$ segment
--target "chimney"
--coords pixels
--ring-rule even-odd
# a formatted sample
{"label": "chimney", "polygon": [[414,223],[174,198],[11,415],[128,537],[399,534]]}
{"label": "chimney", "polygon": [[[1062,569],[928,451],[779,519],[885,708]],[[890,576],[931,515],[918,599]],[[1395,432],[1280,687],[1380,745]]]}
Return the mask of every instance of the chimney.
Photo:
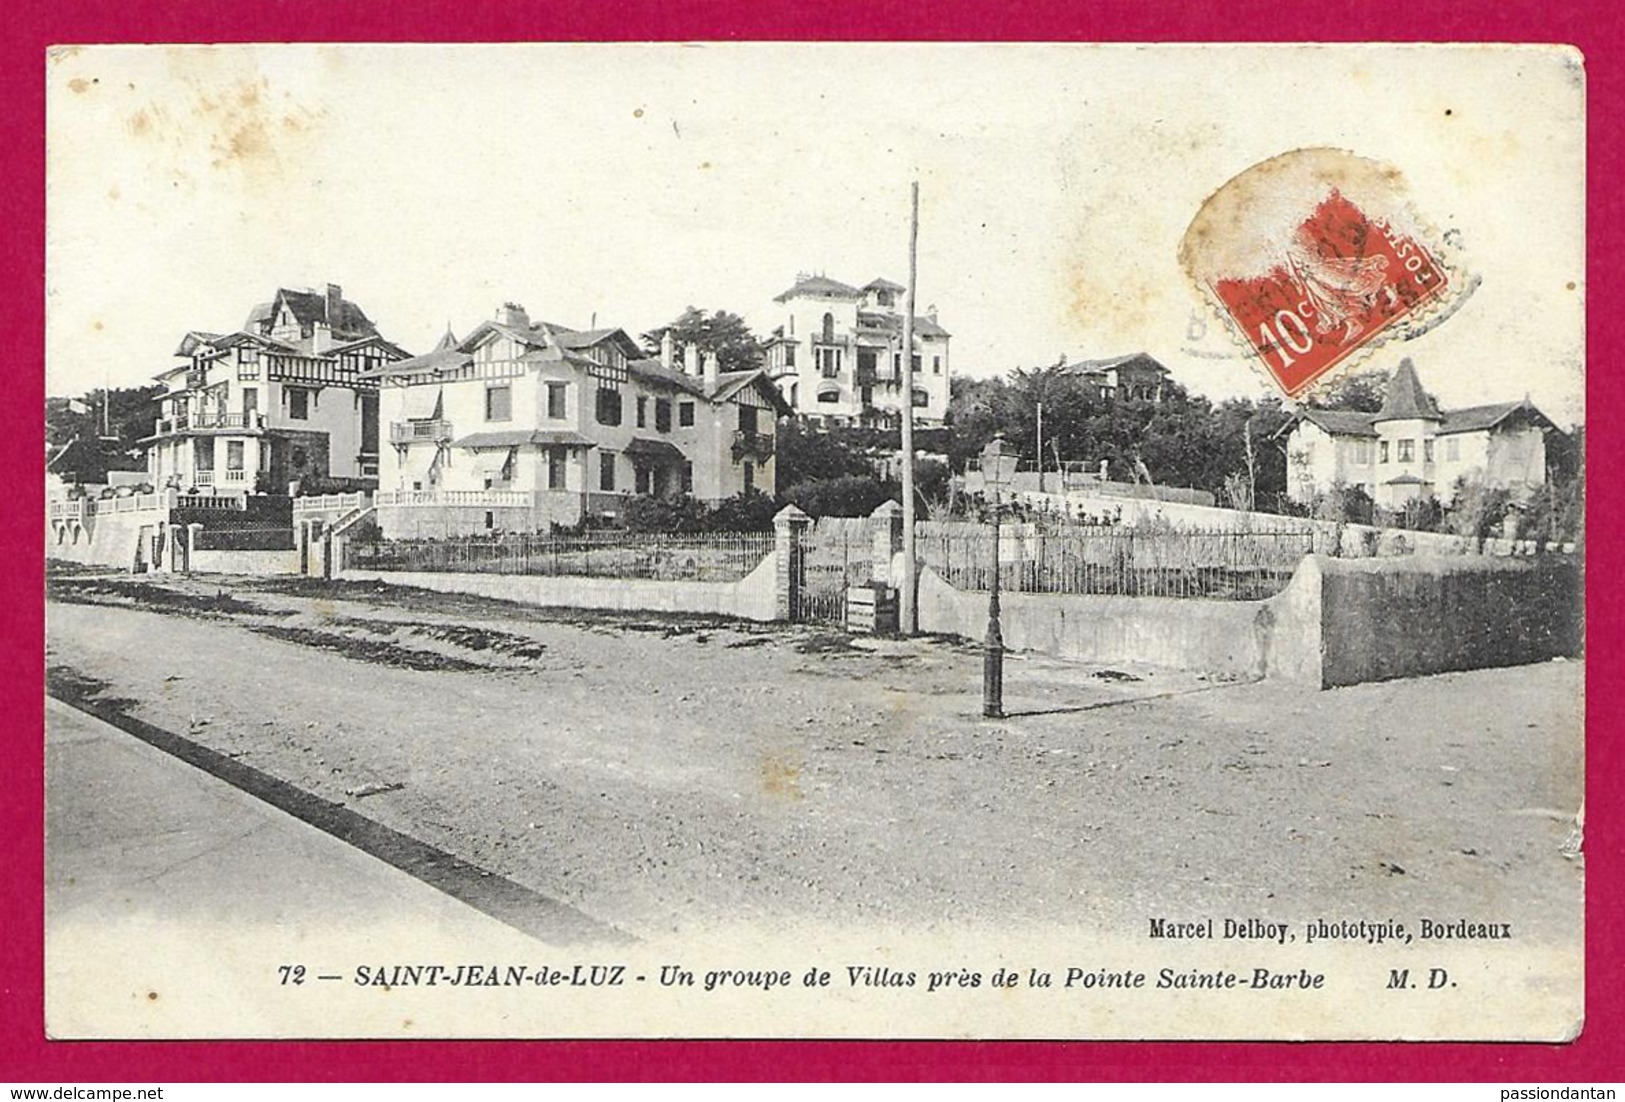
{"label": "chimney", "polygon": [[672,332],[668,327],[662,334],[660,345],[660,363],[663,368],[670,370],[673,366],[675,351],[675,345]]}
{"label": "chimney", "polygon": [[703,361],[704,383],[705,388],[708,393],[716,391],[719,386],[719,361],[715,352],[705,352]]}
{"label": "chimney", "polygon": [[523,306],[510,301],[502,304],[496,312],[496,321],[501,324],[512,327],[523,329],[530,329],[530,323],[527,312]]}
{"label": "chimney", "polygon": [[338,285],[330,282],[325,285],[325,317],[330,328],[338,328],[341,318],[342,288]]}
{"label": "chimney", "polygon": [[698,346],[690,344],[684,347],[684,363],[683,370],[685,374],[696,377],[700,375],[700,356]]}

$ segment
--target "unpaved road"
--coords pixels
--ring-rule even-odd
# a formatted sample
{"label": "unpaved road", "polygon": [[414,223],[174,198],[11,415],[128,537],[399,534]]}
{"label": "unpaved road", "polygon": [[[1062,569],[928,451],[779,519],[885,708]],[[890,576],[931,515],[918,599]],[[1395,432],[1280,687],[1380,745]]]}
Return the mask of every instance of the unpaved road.
{"label": "unpaved road", "polygon": [[1581,664],[1559,662],[1317,692],[1266,684],[1215,684],[1186,673],[1125,667],[1109,670],[1017,655],[1006,668],[1008,721],[980,719],[980,650],[951,640],[851,641],[836,632],[676,618],[569,613],[355,583],[59,578],[49,586],[47,662],[52,682],[119,707],[636,935],[651,936],[718,924],[810,919],[839,923],[1057,923],[1142,930],[1148,917],[1487,919],[1514,923],[1524,943],[1579,945],[1582,862],[1559,852],[1581,798]]}

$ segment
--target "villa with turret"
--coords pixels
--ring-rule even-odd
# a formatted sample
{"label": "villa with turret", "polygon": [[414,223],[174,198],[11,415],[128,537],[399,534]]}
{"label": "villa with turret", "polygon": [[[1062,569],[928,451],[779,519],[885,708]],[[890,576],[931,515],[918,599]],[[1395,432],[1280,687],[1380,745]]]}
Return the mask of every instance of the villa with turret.
{"label": "villa with turret", "polygon": [[880,277],[859,288],[823,276],[802,273],[788,290],[775,297],[783,319],[764,343],[765,367],[789,407],[817,425],[891,426],[900,423],[904,401],[911,400],[917,425],[941,425],[948,409],[950,372],[949,334],[938,322],[934,306],[913,319],[913,393],[906,399],[902,390],[902,357],[905,287]]}
{"label": "villa with turret", "polygon": [[1433,497],[1446,507],[1452,503],[1458,479],[1467,478],[1521,495],[1546,483],[1546,435],[1558,428],[1527,400],[1442,411],[1422,387],[1412,360],[1404,358],[1393,373],[1381,410],[1376,413],[1305,408],[1290,422],[1286,438],[1288,497],[1303,503],[1339,485],[1362,489],[1381,508],[1399,510],[1412,500]]}

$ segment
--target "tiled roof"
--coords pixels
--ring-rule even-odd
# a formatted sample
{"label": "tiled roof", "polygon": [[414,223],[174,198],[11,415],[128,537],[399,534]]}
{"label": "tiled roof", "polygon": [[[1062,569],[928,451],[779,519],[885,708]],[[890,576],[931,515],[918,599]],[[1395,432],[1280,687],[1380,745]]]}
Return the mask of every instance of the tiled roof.
{"label": "tiled roof", "polygon": [[[1555,429],[1555,425],[1527,401],[1499,403],[1443,411],[1437,435],[1445,435],[1492,429],[1510,417],[1522,413],[1536,423]],[[1302,420],[1308,420],[1333,435],[1376,437],[1375,423],[1387,419],[1376,413],[1305,408],[1282,431]]]}
{"label": "tiled roof", "polygon": [[886,290],[900,292],[906,291],[906,287],[883,278],[877,278],[864,285],[863,290]]}
{"label": "tiled roof", "polygon": [[853,298],[862,297],[862,292],[847,284],[820,275],[807,277],[799,280],[788,290],[775,297],[775,301],[783,302],[793,297],[804,295]]}
{"label": "tiled roof", "polygon": [[1381,411],[1373,418],[1376,422],[1413,419],[1442,420],[1437,406],[1422,388],[1413,363],[1408,356],[1400,362],[1388,384],[1386,396]]}
{"label": "tiled roof", "polygon": [[624,449],[625,454],[635,456],[645,456],[650,458],[681,461],[687,458],[678,447],[667,441],[636,436]]}
{"label": "tiled roof", "polygon": [[1115,357],[1077,361],[1066,364],[1063,370],[1063,374],[1080,375],[1093,374],[1128,365],[1132,363],[1152,369],[1163,374],[1170,373],[1167,368],[1146,352],[1141,351]]}
{"label": "tiled roof", "polygon": [[591,347],[619,331],[615,328],[606,328],[583,331],[572,330],[561,327],[549,326],[554,338],[561,347],[574,350]]}
{"label": "tiled roof", "polygon": [[[323,292],[291,290],[282,287],[277,294],[277,300],[286,304],[297,320],[302,323],[319,321],[328,325],[333,331],[353,334],[357,336],[374,334],[378,331],[372,322],[356,304],[341,297],[337,303],[336,317],[328,317],[327,296]],[[254,317],[251,313],[251,322],[264,319]]]}
{"label": "tiled roof", "polygon": [[[402,359],[410,358],[408,353],[397,345],[378,335],[371,335],[332,345],[322,354],[331,355],[336,355],[364,345],[374,345],[390,352],[396,353]],[[273,344],[279,343],[266,338],[255,337],[254,339]]]}
{"label": "tiled roof", "polygon": [[[1494,427],[1518,410],[1527,407],[1525,402],[1512,402],[1485,405],[1445,411],[1443,415],[1443,423],[1438,431],[1440,435],[1490,429]],[[1528,406],[1532,412],[1539,413]]]}
{"label": "tiled roof", "polygon": [[190,356],[194,348],[199,344],[212,344],[221,339],[223,334],[210,331],[196,330],[189,330],[184,334],[181,342],[173,354],[177,356]]}
{"label": "tiled roof", "polygon": [[792,411],[763,369],[752,369],[745,371],[720,373],[718,389],[709,396],[714,401],[725,401],[758,380],[762,380],[763,390],[779,413],[788,415]]}
{"label": "tiled roof", "polygon": [[374,369],[360,372],[358,378],[382,378],[453,370],[473,362],[471,355],[456,349],[437,349],[429,353],[386,364]]}
{"label": "tiled roof", "polygon": [[474,433],[453,441],[453,447],[468,449],[506,447],[529,445],[555,445],[589,447],[597,446],[592,440],[576,432],[568,430],[511,430]]}
{"label": "tiled roof", "polygon": [[661,383],[702,397],[706,396],[704,391],[702,379],[691,376],[675,369],[663,366],[658,356],[630,361],[628,365],[629,372],[651,382]]}
{"label": "tiled roof", "polygon": [[1373,424],[1376,414],[1357,411],[1329,410],[1307,408],[1300,411],[1300,418],[1312,422],[1330,434],[1372,437],[1377,435]]}
{"label": "tiled roof", "polygon": [[[859,328],[882,329],[892,334],[900,334],[902,327],[902,318],[900,314],[869,311],[860,311],[858,315]],[[951,335],[931,318],[917,315],[914,320],[915,335],[927,337],[946,337]]]}

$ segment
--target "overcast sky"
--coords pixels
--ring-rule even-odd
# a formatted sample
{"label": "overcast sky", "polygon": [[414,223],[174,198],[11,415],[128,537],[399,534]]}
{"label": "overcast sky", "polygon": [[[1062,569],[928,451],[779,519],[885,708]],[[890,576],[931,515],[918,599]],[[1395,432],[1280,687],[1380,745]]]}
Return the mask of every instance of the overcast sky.
{"label": "overcast sky", "polygon": [[449,322],[461,336],[507,298],[552,322],[622,326],[635,336],[693,305],[739,311],[763,332],[779,321],[772,298],[806,270],[854,283],[906,277],[908,181],[921,181],[919,306],[937,305],[960,374],[989,375],[1019,366],[1148,350],[1193,390],[1216,397],[1267,393],[1261,376],[1233,347],[1177,264],[1179,239],[1206,196],[1244,168],[1297,147],[1338,146],[1396,167],[1416,211],[1453,240],[1463,272],[1482,281],[1454,315],[1421,337],[1375,350],[1367,365],[1390,367],[1406,353],[1446,406],[1522,398],[1525,393],[1563,425],[1583,418],[1583,79],[1575,56],[1558,50],[1489,48],[728,45],[686,46],[92,48],[48,59],[48,393],[142,383],[166,366],[186,329],[233,330],[277,288],[339,283],[391,339],[416,353],[430,348]]}

